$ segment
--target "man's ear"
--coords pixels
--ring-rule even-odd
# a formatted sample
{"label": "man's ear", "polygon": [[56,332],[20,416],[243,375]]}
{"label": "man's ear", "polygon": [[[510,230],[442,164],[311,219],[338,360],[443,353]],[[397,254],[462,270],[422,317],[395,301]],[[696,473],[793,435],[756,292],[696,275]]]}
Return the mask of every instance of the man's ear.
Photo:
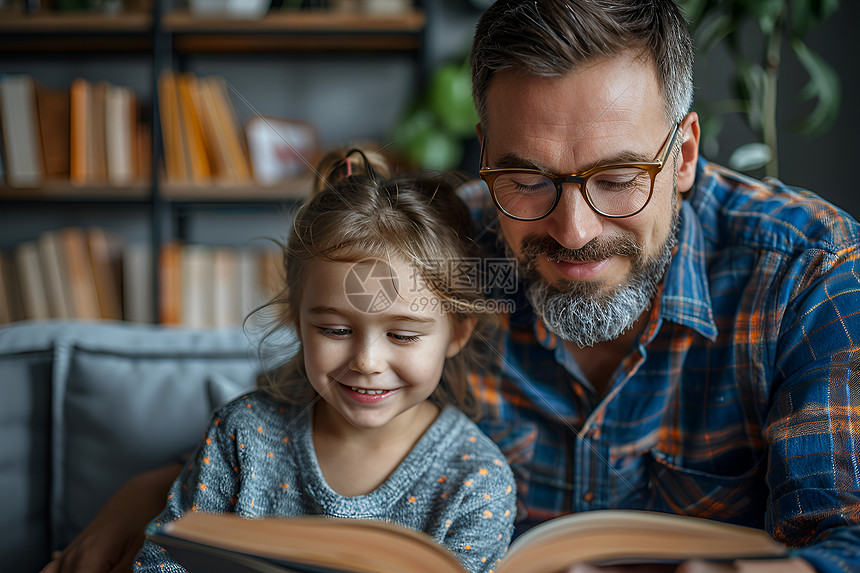
{"label": "man's ear", "polygon": [[697,113],[691,111],[682,121],[679,129],[681,133],[679,135],[682,139],[681,150],[678,156],[677,167],[677,188],[680,193],[685,193],[692,189],[695,178],[700,135],[700,127]]}
{"label": "man's ear", "polygon": [[445,354],[446,358],[451,358],[459,353],[469,340],[476,326],[477,319],[473,317],[469,317],[464,319],[453,319],[452,322],[453,335]]}
{"label": "man's ear", "polygon": [[476,125],[476,131],[479,142],[479,143],[483,143],[483,132],[482,127],[480,122],[479,121]]}

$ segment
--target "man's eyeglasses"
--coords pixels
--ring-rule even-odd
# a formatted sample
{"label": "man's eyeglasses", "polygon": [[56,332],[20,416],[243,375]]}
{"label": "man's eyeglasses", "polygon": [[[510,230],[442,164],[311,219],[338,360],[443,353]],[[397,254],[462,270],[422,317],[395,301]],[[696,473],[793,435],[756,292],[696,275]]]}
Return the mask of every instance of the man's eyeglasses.
{"label": "man's eyeglasses", "polygon": [[[581,173],[566,175],[556,175],[533,169],[507,168],[492,169],[482,167],[478,174],[487,185],[493,200],[499,210],[512,219],[523,221],[535,221],[546,217],[553,212],[560,200],[564,183],[578,183],[581,192],[592,210],[605,217],[612,218],[630,217],[642,211],[651,199],[655,178],[665,165],[680,129],[679,123],[668,135],[654,161],[626,163],[598,166]],[[483,144],[480,161],[483,166]]]}

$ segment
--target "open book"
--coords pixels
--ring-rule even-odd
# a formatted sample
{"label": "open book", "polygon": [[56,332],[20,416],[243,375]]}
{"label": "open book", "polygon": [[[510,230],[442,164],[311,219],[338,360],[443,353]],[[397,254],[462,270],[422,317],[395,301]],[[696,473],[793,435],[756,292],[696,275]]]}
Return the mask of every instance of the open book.
{"label": "open book", "polygon": [[[350,573],[463,573],[464,569],[454,555],[427,535],[387,522],[329,518],[314,516],[291,518],[268,517],[257,519],[245,519],[232,514],[190,513],[149,537],[164,548],[191,573],[227,571],[245,573],[257,572]],[[788,550],[763,531],[703,519],[642,511],[604,510],[562,516],[534,527],[514,541],[496,573],[554,573],[576,562],[605,563],[677,562],[688,558],[723,559],[782,557]]]}

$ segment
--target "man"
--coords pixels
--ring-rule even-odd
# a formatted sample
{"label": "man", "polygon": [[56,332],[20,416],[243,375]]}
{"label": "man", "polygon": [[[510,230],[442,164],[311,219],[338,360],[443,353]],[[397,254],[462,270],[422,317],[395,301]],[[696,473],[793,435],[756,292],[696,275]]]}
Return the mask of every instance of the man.
{"label": "man", "polygon": [[[507,250],[518,259],[526,299],[490,343],[495,359],[476,376],[475,391],[484,408],[483,429],[500,443],[517,475],[523,527],[559,514],[605,508],[639,508],[685,514],[766,528],[778,541],[801,548],[798,558],[773,562],[683,565],[686,571],[699,570],[845,571],[860,570],[860,456],[855,371],[860,333],[859,224],[816,196],[774,182],[765,186],[698,159],[699,123],[690,109],[692,50],[684,21],[670,0],[499,0],[480,18],[472,58],[482,151],[481,175],[492,190],[493,203],[483,187],[469,198],[482,218],[485,239],[498,227]],[[93,571],[81,558],[118,560],[122,500],[167,487],[177,471],[167,468],[129,484],[67,552],[64,563]],[[55,562],[50,571],[73,570]],[[139,534],[142,524],[126,529]]]}
{"label": "man", "polygon": [[[499,442],[515,469],[526,524],[564,513],[609,508],[649,509],[697,516],[767,529],[779,542],[800,547],[799,558],[767,565],[782,570],[860,571],[860,459],[856,370],[860,363],[860,225],[815,195],[773,182],[762,184],[710,164],[698,157],[699,123],[691,109],[693,52],[684,20],[671,0],[498,0],[481,16],[472,52],[473,85],[482,149],[481,175],[494,202],[482,217],[487,229],[499,228],[506,251],[516,257],[527,300],[494,343],[496,358],[474,387],[485,407],[484,429]],[[469,200],[478,211],[488,203],[485,192]]]}

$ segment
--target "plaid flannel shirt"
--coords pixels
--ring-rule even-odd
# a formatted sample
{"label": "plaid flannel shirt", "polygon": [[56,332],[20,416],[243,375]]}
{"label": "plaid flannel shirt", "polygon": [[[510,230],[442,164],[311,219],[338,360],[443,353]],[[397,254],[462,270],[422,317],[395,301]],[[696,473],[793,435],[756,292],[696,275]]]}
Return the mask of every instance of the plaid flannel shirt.
{"label": "plaid flannel shirt", "polygon": [[[565,513],[611,508],[644,509],[696,516],[762,528],[822,571],[860,571],[860,225],[847,214],[813,194],[772,180],[758,182],[700,159],[694,190],[681,204],[679,244],[645,328],[612,377],[606,397],[597,397],[560,341],[543,327],[522,297],[489,342],[491,358],[470,379],[483,411],[482,429],[495,439],[509,459],[518,481],[521,524],[525,526]],[[496,213],[482,182],[461,190],[475,217],[483,240],[498,253]]]}

